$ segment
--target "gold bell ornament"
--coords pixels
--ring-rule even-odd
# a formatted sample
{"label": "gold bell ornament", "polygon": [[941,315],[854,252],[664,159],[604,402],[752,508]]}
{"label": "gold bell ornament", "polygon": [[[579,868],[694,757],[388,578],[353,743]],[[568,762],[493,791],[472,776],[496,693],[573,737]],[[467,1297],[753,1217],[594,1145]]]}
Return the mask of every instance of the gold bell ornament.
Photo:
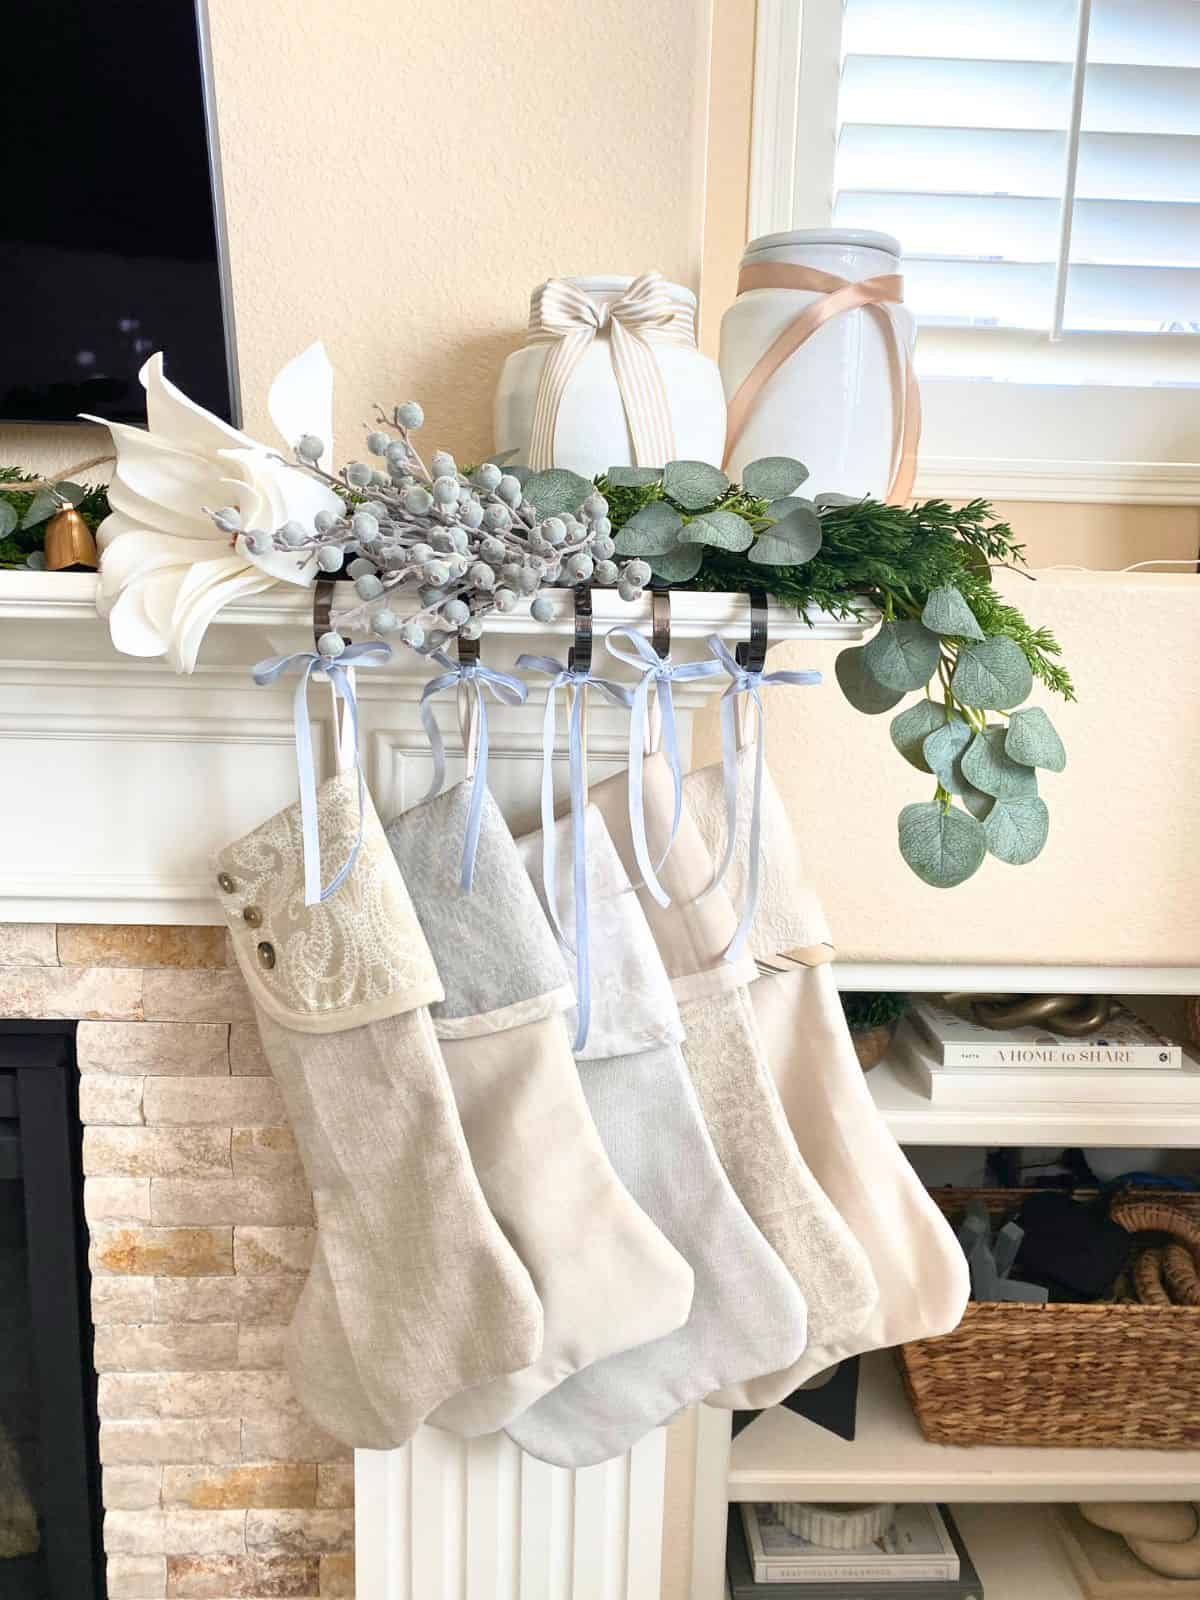
{"label": "gold bell ornament", "polygon": [[98,567],[98,551],[92,531],[79,511],[71,506],[67,506],[48,520],[45,530],[44,548],[46,568],[53,571],[74,568],[94,570]]}

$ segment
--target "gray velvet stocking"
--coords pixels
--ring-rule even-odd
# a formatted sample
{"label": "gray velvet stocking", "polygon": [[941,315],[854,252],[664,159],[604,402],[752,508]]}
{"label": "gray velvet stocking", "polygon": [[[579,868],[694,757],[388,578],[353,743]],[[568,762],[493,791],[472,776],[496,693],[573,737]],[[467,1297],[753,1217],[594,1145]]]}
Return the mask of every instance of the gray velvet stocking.
{"label": "gray velvet stocking", "polygon": [[686,1321],[692,1303],[693,1270],[624,1188],[599,1138],[579,1083],[564,1017],[573,996],[563,959],[507,827],[491,796],[486,796],[472,892],[459,889],[457,843],[463,834],[471,787],[462,784],[397,818],[387,829],[447,992],[432,1010],[475,1168],[492,1212],[528,1268],[545,1310],[545,1338],[541,1357],[523,1370],[462,1393],[442,1404],[430,1421],[467,1438],[499,1429],[580,1368],[674,1330]]}

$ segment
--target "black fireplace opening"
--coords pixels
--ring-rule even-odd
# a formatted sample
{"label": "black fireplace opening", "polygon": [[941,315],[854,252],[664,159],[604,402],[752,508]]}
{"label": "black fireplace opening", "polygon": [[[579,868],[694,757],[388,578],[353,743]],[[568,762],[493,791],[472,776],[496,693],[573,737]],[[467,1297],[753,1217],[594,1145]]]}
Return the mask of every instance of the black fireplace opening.
{"label": "black fireplace opening", "polygon": [[104,1600],[97,1415],[86,1232],[82,1204],[82,1145],[73,1023],[0,1022],[0,1600]]}

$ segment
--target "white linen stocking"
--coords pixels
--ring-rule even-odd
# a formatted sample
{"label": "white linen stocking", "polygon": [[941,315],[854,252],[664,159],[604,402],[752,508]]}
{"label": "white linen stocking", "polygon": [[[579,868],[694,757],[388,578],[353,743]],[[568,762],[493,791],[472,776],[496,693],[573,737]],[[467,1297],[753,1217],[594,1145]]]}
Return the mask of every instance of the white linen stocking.
{"label": "white linen stocking", "polygon": [[[597,810],[588,808],[586,827],[593,962],[592,1016],[587,1046],[577,1059],[583,1090],[606,1150],[624,1184],[694,1268],[696,1283],[690,1318],[680,1330],[580,1370],[509,1425],[508,1432],[529,1453],[557,1465],[580,1468],[628,1451],[644,1433],[720,1386],[795,1358],[805,1346],[805,1302],[786,1269],[749,1218],[717,1157],[679,1048],[682,1031],[670,984],[645,919]],[[568,938],[573,936],[570,818],[557,825],[558,901]],[[525,861],[542,891],[542,834],[519,841]]]}

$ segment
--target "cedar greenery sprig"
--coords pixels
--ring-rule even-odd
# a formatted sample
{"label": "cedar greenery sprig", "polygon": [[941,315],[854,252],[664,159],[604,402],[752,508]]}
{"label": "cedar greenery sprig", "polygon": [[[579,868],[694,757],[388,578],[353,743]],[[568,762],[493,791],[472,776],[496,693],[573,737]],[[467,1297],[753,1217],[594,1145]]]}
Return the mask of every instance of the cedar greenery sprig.
{"label": "cedar greenery sprig", "polygon": [[[756,494],[757,483],[732,485],[712,468],[704,469],[719,489],[708,504],[672,493],[672,465],[659,474],[619,468],[597,480],[607,498],[619,553],[646,555],[657,576],[691,589],[744,591],[758,586],[803,614],[810,606],[838,616],[862,616],[868,603],[882,615],[881,628],[867,644],[841,651],[836,664],[837,680],[851,705],[869,715],[892,711],[913,691],[924,696],[892,719],[890,737],[901,757],[936,780],[932,800],[904,807],[899,816],[899,850],[914,872],[933,887],[951,887],[975,873],[988,853],[1015,866],[1036,859],[1048,836],[1049,814],[1038,792],[1037,768],[1060,772],[1067,761],[1060,738],[1042,708],[1020,708],[1036,679],[1068,701],[1075,697],[1070,676],[1058,659],[1060,647],[1050,630],[1034,627],[995,591],[989,574],[996,564],[1020,571],[1025,557],[1011,530],[981,498],[957,508],[937,499],[906,508],[828,493],[807,501],[792,494],[806,474],[800,464],[775,457],[745,469],[785,485]],[[741,531],[726,539],[722,514]]]}

